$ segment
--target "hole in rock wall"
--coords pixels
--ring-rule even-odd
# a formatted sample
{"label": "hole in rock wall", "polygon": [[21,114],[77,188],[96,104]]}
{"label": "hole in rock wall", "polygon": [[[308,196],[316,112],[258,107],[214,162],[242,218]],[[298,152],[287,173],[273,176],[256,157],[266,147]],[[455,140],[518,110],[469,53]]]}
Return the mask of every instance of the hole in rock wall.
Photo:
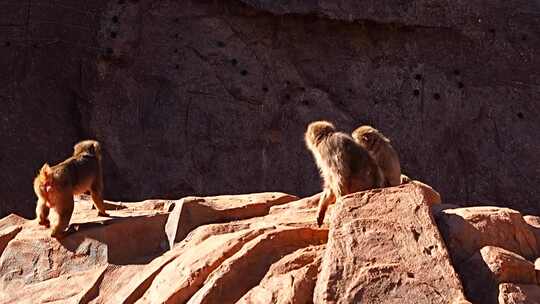
{"label": "hole in rock wall", "polygon": [[439,100],[441,96],[440,95],[439,93],[435,93],[433,96],[433,97],[435,100]]}

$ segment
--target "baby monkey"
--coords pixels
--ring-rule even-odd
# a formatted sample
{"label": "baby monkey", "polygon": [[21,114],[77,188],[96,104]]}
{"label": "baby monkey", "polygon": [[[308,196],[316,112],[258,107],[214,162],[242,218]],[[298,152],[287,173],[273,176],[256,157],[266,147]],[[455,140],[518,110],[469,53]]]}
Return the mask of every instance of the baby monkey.
{"label": "baby monkey", "polygon": [[74,151],[73,155],[64,161],[52,167],[45,163],[34,180],[34,190],[38,198],[36,210],[37,219],[39,224],[49,227],[50,223],[48,216],[51,208],[55,210],[58,215],[58,222],[52,227],[51,236],[56,238],[60,238],[64,236],[74,209],[74,204],[73,195],[80,194],[90,190],[94,205],[98,210],[100,216],[108,216],[103,199],[103,182],[100,144],[96,141],[92,140],[87,140],[77,143],[74,147]]}
{"label": "baby monkey", "polygon": [[395,186],[399,185],[403,182],[407,182],[411,180],[406,175],[402,175],[399,158],[397,153],[392,146],[389,139],[376,129],[368,125],[364,125],[353,131],[352,136],[356,142],[367,150],[383,172],[386,180],[386,186]]}
{"label": "baby monkey", "polygon": [[319,202],[317,216],[317,223],[320,227],[324,220],[325,214],[329,205],[339,199],[343,196],[351,193],[385,186],[384,185],[384,176],[375,161],[363,147],[359,145],[348,135],[341,132],[337,132],[333,124],[326,121],[317,121],[309,124],[305,135],[305,140],[307,147],[312,153],[324,181],[323,190]]}

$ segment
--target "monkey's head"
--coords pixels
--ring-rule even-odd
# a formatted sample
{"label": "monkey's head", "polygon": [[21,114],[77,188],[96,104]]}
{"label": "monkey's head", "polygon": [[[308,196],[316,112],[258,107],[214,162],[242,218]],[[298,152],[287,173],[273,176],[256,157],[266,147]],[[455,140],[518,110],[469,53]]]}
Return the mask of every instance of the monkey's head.
{"label": "monkey's head", "polygon": [[51,194],[54,190],[54,183],[53,172],[51,168],[48,164],[44,164],[40,170],[34,182],[35,189],[43,198],[48,199]]}
{"label": "monkey's head", "polygon": [[84,153],[86,153],[100,157],[101,155],[101,150],[99,142],[98,142],[94,140],[85,140],[78,143],[74,146],[74,151],[73,155],[75,156]]}
{"label": "monkey's head", "polygon": [[355,141],[368,150],[372,149],[378,141],[382,140],[386,142],[391,142],[385,136],[376,129],[368,125],[365,125],[360,127],[353,131],[352,136]]}
{"label": "monkey's head", "polygon": [[305,140],[307,145],[309,149],[311,149],[318,145],[323,139],[336,132],[335,126],[331,123],[327,121],[316,121],[309,124],[307,130],[305,134]]}

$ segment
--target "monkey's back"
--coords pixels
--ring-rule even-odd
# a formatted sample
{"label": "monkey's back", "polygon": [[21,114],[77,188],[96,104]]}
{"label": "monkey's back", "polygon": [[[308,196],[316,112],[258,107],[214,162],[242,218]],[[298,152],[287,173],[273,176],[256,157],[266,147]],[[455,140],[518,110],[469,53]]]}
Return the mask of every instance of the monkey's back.
{"label": "monkey's back", "polygon": [[98,160],[96,156],[88,153],[83,153],[76,156],[72,156],[61,163],[52,167],[54,181],[61,187],[70,187],[76,195],[77,194],[86,191],[93,182],[97,171],[99,168]]}
{"label": "monkey's back", "polygon": [[351,158],[350,163],[351,169],[350,186],[350,193],[372,189],[384,186],[384,177],[376,161],[367,150],[353,140],[352,144],[350,145],[351,153],[350,152]]}
{"label": "monkey's back", "polygon": [[320,146],[321,160],[323,163],[321,167],[324,179],[330,181],[330,187],[340,187],[339,192],[344,195],[355,192],[376,188],[382,186],[380,181],[379,168],[366,150],[356,143],[348,134],[337,132],[325,139],[326,142]]}

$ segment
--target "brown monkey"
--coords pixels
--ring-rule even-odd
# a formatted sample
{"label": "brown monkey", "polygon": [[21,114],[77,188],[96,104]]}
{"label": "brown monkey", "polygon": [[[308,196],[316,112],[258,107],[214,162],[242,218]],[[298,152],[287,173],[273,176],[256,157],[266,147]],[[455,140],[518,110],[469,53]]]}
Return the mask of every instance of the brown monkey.
{"label": "brown monkey", "polygon": [[308,149],[312,152],[324,182],[324,188],[319,201],[318,209],[317,224],[321,227],[328,206],[345,195],[351,193],[380,187],[384,186],[384,177],[379,167],[366,150],[359,145],[348,135],[341,132],[337,132],[333,124],[326,121],[317,121],[309,124],[305,136],[305,141]]}
{"label": "brown monkey", "polygon": [[[390,140],[379,131],[371,126],[366,125],[360,127],[353,131],[352,136],[356,142],[367,150],[383,172],[386,180],[386,186],[396,186],[402,183],[401,169],[398,155],[390,143]],[[411,180],[405,174],[403,178],[406,181]]]}
{"label": "brown monkey", "polygon": [[74,208],[74,203],[73,196],[89,190],[94,204],[99,211],[98,215],[108,216],[103,200],[103,183],[100,145],[97,141],[91,140],[87,140],[77,143],[74,147],[74,151],[73,155],[64,161],[52,167],[45,163],[34,181],[34,190],[38,198],[36,210],[37,219],[39,224],[49,227],[50,223],[48,217],[50,208],[54,209],[58,215],[58,222],[52,227],[51,236],[59,238],[65,235],[65,229],[69,226],[69,222]]}

